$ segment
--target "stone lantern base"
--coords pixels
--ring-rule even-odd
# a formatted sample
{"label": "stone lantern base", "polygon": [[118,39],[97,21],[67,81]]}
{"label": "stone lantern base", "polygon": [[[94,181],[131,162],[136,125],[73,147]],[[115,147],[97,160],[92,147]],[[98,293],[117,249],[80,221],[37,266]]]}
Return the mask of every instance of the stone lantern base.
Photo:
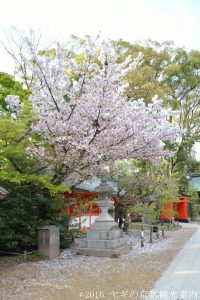
{"label": "stone lantern base", "polygon": [[[110,257],[114,257],[112,258],[118,257],[122,254],[129,252],[132,248],[131,244],[125,236],[124,236],[117,239],[104,239],[99,240],[91,241],[87,239],[86,243],[81,246],[81,247],[77,249],[77,254],[80,255],[93,256]],[[102,231],[103,235],[105,232]]]}
{"label": "stone lantern base", "polygon": [[87,233],[87,238],[77,250],[78,255],[96,256],[105,257],[117,257],[131,250],[132,249],[131,242],[129,238],[122,230],[118,228],[118,224],[114,220],[109,222],[100,222],[96,221],[93,225],[91,231]]}

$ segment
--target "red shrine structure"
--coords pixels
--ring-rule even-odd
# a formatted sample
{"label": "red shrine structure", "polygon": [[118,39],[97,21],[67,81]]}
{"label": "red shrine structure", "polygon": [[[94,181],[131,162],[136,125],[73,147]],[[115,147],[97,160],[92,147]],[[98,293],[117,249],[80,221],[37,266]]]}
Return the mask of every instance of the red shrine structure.
{"label": "red shrine structure", "polygon": [[179,197],[179,201],[170,203],[165,205],[162,211],[161,219],[164,221],[168,221],[173,219],[185,222],[187,222],[189,221],[188,210],[188,204],[190,196],[185,195]]}
{"label": "red shrine structure", "polygon": [[[162,220],[172,220],[173,217],[177,220],[188,222],[189,221],[188,210],[188,204],[190,196],[184,195],[179,197],[179,201],[175,202],[171,204],[166,204],[163,209],[162,214]],[[200,204],[200,173],[189,173],[187,177],[190,183],[196,191],[198,196],[197,203]]]}
{"label": "red shrine structure", "polygon": [[[95,193],[95,189],[100,183],[100,178],[94,178],[91,180],[86,180],[80,184],[75,187],[72,192],[63,193],[67,203],[66,213],[72,216],[72,223],[80,228],[90,228],[92,223],[94,223],[96,218],[100,215],[100,208],[94,202],[98,199],[98,195],[99,194]],[[189,196],[183,195],[178,198],[177,201],[164,205],[162,211],[161,218],[163,221],[178,220],[185,222],[189,222],[188,209]],[[119,194],[123,196],[124,192],[120,193],[116,182],[107,177],[107,182],[109,186],[113,189],[112,199],[115,206],[118,204],[117,197]],[[192,184],[198,193],[200,198],[200,174],[189,174],[189,178]]]}
{"label": "red shrine structure", "polygon": [[[91,227],[91,224],[95,222],[96,218],[100,215],[101,211],[97,204],[94,203],[98,198],[98,194],[94,192],[95,188],[101,183],[100,179],[94,179],[90,181],[85,181],[75,187],[72,192],[65,192],[63,195],[66,200],[67,204],[66,213],[72,217],[72,225],[76,225],[78,227],[83,229],[87,229]],[[117,183],[113,181],[108,179],[107,181],[109,186],[113,189],[113,194],[110,196],[114,203],[114,207],[117,203],[117,196],[116,198],[117,190]]]}

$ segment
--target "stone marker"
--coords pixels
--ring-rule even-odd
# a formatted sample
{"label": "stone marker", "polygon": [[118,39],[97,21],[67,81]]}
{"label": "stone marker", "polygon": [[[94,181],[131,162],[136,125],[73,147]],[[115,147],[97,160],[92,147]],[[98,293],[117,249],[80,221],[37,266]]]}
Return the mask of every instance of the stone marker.
{"label": "stone marker", "polygon": [[50,259],[56,257],[60,254],[60,234],[59,227],[58,227],[54,225],[48,225],[38,229],[38,249],[39,253],[40,253],[50,258]]}
{"label": "stone marker", "polygon": [[101,209],[101,213],[100,215],[91,226],[91,230],[87,234],[87,238],[77,250],[77,254],[82,255],[94,256],[109,257],[117,257],[123,253],[125,253],[132,248],[130,239],[118,226],[114,219],[108,212],[109,208],[113,208],[113,202],[108,195],[111,195],[112,189],[106,182],[106,178],[102,178],[101,183],[95,190],[99,195],[99,200],[95,202]]}

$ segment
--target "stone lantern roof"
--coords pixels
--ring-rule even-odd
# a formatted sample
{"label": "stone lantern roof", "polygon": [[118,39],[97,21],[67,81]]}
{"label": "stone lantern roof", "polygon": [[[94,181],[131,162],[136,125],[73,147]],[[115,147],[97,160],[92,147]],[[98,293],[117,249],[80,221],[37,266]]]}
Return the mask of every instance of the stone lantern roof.
{"label": "stone lantern roof", "polygon": [[109,184],[108,186],[107,179],[106,177],[102,177],[101,180],[100,184],[94,189],[94,192],[101,194],[104,193],[113,194],[114,190],[113,189]]}
{"label": "stone lantern roof", "polygon": [[99,186],[102,184],[102,179],[103,181],[103,187],[105,183],[108,186],[107,189],[109,188],[108,194],[109,193],[113,194],[111,195],[116,195],[118,194],[123,195],[124,193],[124,191],[119,191],[119,188],[117,182],[106,176],[102,176],[102,178],[96,177],[95,177],[90,180],[86,180],[79,184],[75,186],[74,190],[79,191],[98,192],[99,194],[99,191],[95,189],[101,188],[103,188]]}

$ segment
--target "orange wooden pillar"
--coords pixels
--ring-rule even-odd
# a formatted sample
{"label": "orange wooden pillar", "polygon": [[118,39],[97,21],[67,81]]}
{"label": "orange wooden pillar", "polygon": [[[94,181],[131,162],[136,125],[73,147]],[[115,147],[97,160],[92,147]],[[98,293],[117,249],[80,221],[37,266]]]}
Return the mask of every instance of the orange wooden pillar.
{"label": "orange wooden pillar", "polygon": [[173,203],[168,203],[170,204],[165,204],[162,210],[161,220],[166,221],[172,220],[173,214]]}
{"label": "orange wooden pillar", "polygon": [[162,213],[161,218],[163,221],[172,220],[174,215],[176,220],[187,222],[188,222],[189,218],[188,217],[188,200],[189,196],[180,196],[178,202],[168,203],[170,204],[165,204],[162,210]]}
{"label": "orange wooden pillar", "polygon": [[189,199],[188,201],[189,196],[181,196],[179,197],[180,201],[181,202],[176,203],[176,209],[177,213],[175,217],[177,219],[181,221],[189,222],[187,221],[189,220],[188,213],[188,203]]}

